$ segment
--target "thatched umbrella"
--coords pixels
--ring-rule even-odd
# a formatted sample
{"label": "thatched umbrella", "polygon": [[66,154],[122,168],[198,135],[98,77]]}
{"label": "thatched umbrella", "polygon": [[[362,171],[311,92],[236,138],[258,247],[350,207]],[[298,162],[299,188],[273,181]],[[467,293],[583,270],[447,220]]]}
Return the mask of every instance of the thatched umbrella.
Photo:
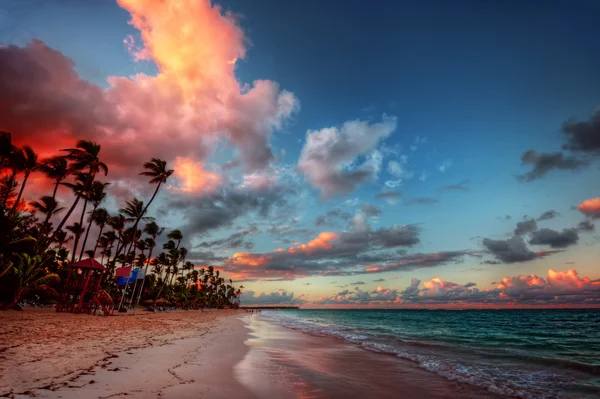
{"label": "thatched umbrella", "polygon": [[155,301],[157,302],[154,302],[158,305],[170,305],[171,303],[165,299],[163,298],[161,298]]}

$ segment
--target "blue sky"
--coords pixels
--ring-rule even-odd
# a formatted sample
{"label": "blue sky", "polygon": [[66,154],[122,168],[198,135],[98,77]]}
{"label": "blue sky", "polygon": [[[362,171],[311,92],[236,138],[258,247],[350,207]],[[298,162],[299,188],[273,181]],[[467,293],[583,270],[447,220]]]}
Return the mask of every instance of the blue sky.
{"label": "blue sky", "polygon": [[[409,254],[465,250],[480,251],[484,258],[468,256],[434,267],[379,273],[376,278],[396,279],[375,283],[369,274],[367,290],[380,285],[401,292],[413,277],[425,281],[435,276],[460,284],[475,282],[482,290],[503,277],[534,273],[544,277],[550,268],[562,271],[574,266],[581,275],[597,278],[598,240],[589,232],[579,232],[579,241],[559,253],[529,261],[482,265],[483,259],[494,259],[494,254],[482,243],[482,239],[505,240],[511,237],[516,224],[526,216],[534,218],[551,209],[561,215],[539,223],[539,227],[560,230],[574,227],[586,217],[573,206],[599,196],[597,183],[599,174],[597,158],[586,153],[589,165],[575,170],[552,170],[534,181],[522,182],[515,178],[531,169],[521,165],[521,154],[530,149],[544,154],[560,151],[565,139],[560,127],[570,116],[586,122],[600,105],[600,54],[597,49],[599,3],[592,1],[524,2],[520,1],[398,2],[319,1],[287,2],[235,0],[216,2],[234,15],[245,37],[246,56],[235,63],[235,76],[241,84],[267,79],[295,96],[299,106],[272,135],[269,142],[276,157],[271,170],[282,175],[281,183],[298,185],[294,194],[287,199],[287,216],[295,220],[294,229],[310,230],[281,242],[282,235],[260,228],[252,237],[252,253],[264,253],[314,239],[322,229],[339,232],[351,229],[345,219],[334,227],[315,226],[315,218],[335,208],[355,216],[365,202],[381,209],[378,217],[368,219],[372,229],[396,225],[416,225],[420,228],[419,243],[404,248]],[[131,34],[137,43],[143,43],[138,28],[129,23],[131,11],[110,1],[7,1],[0,16],[0,44],[24,46],[35,38],[74,60],[79,77],[107,89],[107,76],[157,75],[159,71],[153,61],[135,62],[122,43]],[[386,116],[396,116],[395,128],[371,150],[357,155],[346,170],[358,167],[377,151],[381,158],[378,173],[352,190],[323,200],[321,188],[296,169],[309,132],[342,125],[348,121],[381,122]],[[244,283],[253,292],[304,294],[307,304],[337,293],[338,287],[363,278],[353,275],[336,278],[341,284],[331,284],[331,277],[299,275],[291,281],[251,279]],[[264,221],[251,212],[239,214],[232,223],[209,229],[189,242],[191,247],[230,236],[237,228]],[[223,144],[204,159],[217,170],[240,150]],[[166,212],[162,222],[173,229],[186,222],[186,213]],[[380,192],[392,189],[402,193],[396,205],[374,197]],[[411,199],[434,198],[436,203],[411,204]],[[245,248],[223,248],[229,256]],[[463,189],[442,189],[462,182]],[[169,199],[164,197],[161,204],[168,209]]]}

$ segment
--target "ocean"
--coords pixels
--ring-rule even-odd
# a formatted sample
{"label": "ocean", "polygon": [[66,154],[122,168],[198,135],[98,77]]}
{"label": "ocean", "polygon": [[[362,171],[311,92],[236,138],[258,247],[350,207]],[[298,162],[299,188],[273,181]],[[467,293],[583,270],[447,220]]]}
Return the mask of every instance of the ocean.
{"label": "ocean", "polygon": [[267,322],[312,335],[330,336],[369,352],[409,360],[420,368],[450,380],[482,388],[494,394],[525,398],[585,398],[600,397],[600,310],[475,310],[453,311],[427,310],[362,310],[299,310],[263,311],[259,317]]}

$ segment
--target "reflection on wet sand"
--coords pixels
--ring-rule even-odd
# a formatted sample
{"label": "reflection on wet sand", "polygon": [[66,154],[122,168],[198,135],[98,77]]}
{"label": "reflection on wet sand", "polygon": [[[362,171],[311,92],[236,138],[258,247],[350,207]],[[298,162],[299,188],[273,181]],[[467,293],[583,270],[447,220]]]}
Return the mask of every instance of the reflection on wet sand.
{"label": "reflection on wet sand", "polygon": [[268,322],[257,315],[243,317],[250,331],[249,338],[246,342],[250,349],[243,361],[236,365],[235,374],[238,379],[260,398],[346,398],[350,397],[377,398],[441,398],[450,396],[454,398],[488,398],[496,396],[486,391],[448,380],[418,368],[410,362],[391,356],[369,352],[332,338],[318,337],[284,328]]}

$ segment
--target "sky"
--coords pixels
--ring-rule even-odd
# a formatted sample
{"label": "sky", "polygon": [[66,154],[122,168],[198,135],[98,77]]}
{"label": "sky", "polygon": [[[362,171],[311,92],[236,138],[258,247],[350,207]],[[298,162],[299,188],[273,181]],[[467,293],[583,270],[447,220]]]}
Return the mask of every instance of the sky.
{"label": "sky", "polygon": [[[600,54],[597,49],[599,3],[592,1],[456,1],[403,2],[198,0],[4,0],[0,6],[0,106],[0,129],[11,132],[17,145],[30,145],[43,156],[50,156],[82,139],[100,142],[111,182],[106,208],[114,212],[135,195],[147,201],[153,188],[138,174],[143,163],[153,157],[165,159],[176,172],[149,211],[161,226],[182,229],[191,260],[198,266],[211,265],[244,286],[243,304],[315,307],[439,307],[600,306],[600,239],[597,231],[600,212]],[[46,193],[49,183],[35,174],[24,195],[30,201]],[[68,191],[58,195],[70,201]]]}

